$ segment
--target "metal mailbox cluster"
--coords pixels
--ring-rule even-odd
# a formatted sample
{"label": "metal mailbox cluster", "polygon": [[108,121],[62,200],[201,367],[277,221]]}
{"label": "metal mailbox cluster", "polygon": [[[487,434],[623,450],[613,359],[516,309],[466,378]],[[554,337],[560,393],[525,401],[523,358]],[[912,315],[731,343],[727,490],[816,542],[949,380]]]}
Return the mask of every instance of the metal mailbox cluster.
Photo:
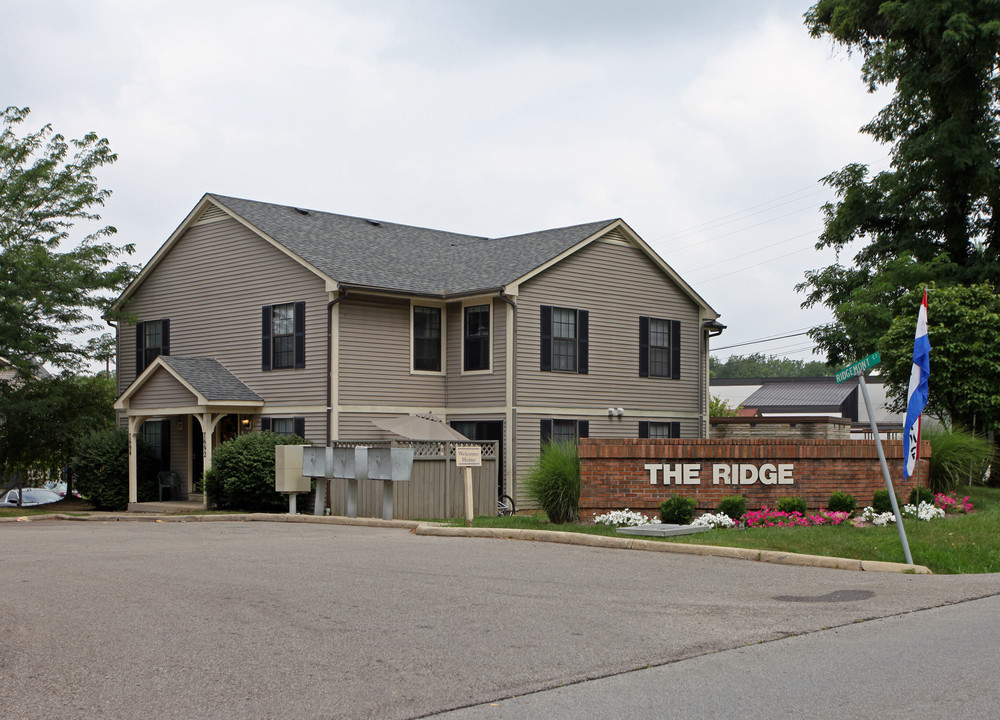
{"label": "metal mailbox cluster", "polygon": [[[372,448],[366,447],[340,448],[303,446],[301,476],[326,480],[335,479],[347,479],[347,517],[358,517],[358,480],[373,480],[382,482],[382,517],[386,520],[393,520],[393,482],[410,481],[414,455],[413,448]],[[317,482],[316,508],[323,508],[326,503],[327,482]]]}

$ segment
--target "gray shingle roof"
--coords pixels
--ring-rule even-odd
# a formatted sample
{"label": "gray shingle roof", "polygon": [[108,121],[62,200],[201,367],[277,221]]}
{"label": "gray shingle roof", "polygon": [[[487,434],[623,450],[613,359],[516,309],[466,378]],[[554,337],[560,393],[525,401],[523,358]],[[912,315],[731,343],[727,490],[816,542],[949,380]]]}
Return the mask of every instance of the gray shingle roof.
{"label": "gray shingle roof", "polygon": [[856,382],[835,383],[799,382],[782,382],[778,383],[766,383],[743,401],[743,407],[765,408],[771,406],[814,406],[818,408],[829,407],[839,407],[857,387]]}
{"label": "gray shingle roof", "polygon": [[238,401],[262,402],[264,400],[215,359],[179,356],[170,356],[160,355],[160,359],[208,400],[215,402]]}
{"label": "gray shingle roof", "polygon": [[210,198],[232,211],[256,228],[341,284],[421,294],[450,296],[500,288],[528,273],[614,222],[609,220],[502,238],[479,237],[229,197],[211,194]]}

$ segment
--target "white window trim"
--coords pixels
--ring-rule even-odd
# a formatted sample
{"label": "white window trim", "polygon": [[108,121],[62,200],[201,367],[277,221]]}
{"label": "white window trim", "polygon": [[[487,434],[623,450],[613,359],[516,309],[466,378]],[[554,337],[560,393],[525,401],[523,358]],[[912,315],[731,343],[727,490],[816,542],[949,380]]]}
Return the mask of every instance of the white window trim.
{"label": "white window trim", "polygon": [[[445,375],[447,370],[447,308],[445,303],[436,301],[411,299],[409,307],[409,371],[411,375],[418,375],[441,376]],[[441,333],[440,346],[441,367],[440,371],[415,370],[414,365],[414,307],[439,307],[441,314]]]}
{"label": "white window trim", "polygon": [[[460,327],[459,339],[460,349],[460,369],[461,375],[491,375],[494,371],[494,343],[495,333],[493,296],[470,300],[462,301],[459,317]],[[465,307],[487,305],[489,318],[488,369],[482,370],[466,371],[464,359],[465,353]]]}

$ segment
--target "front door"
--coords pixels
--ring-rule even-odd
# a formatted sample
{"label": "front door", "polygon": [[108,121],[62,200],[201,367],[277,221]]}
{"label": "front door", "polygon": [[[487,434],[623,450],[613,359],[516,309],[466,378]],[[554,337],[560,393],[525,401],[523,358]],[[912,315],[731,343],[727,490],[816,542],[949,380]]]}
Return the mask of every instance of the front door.
{"label": "front door", "polygon": [[450,424],[452,428],[463,434],[471,440],[482,441],[497,441],[498,496],[504,494],[504,463],[503,440],[503,421],[452,421]]}

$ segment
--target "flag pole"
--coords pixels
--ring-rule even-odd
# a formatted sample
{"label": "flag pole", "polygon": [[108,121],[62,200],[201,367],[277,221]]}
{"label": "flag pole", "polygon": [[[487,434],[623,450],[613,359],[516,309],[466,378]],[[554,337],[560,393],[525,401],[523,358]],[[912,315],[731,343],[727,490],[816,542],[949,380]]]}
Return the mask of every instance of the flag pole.
{"label": "flag pole", "polygon": [[858,374],[859,385],[861,389],[873,434],[875,438],[877,452],[886,485],[907,564],[913,565],[913,562],[902,518],[894,490],[883,449],[875,415],[864,378],[863,368]]}

